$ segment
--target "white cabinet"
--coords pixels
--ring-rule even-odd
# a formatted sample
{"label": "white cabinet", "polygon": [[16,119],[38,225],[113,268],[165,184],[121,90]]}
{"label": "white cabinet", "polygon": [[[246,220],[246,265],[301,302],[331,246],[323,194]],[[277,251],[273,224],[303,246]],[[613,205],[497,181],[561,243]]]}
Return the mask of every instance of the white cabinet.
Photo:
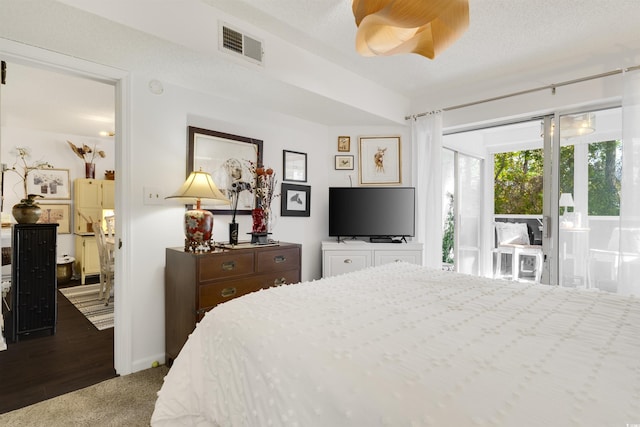
{"label": "white cabinet", "polygon": [[399,261],[403,261],[420,265],[422,264],[422,259],[423,245],[420,243],[370,243],[362,241],[345,241],[343,242],[322,242],[322,261],[323,277],[327,277],[358,270],[371,266],[376,266]]}

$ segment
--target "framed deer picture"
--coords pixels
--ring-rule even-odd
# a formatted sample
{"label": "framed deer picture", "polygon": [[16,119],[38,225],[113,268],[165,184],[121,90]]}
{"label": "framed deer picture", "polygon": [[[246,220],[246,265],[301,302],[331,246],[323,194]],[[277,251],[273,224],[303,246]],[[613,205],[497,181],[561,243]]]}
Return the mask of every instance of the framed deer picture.
{"label": "framed deer picture", "polygon": [[359,137],[359,176],[360,184],[365,185],[396,185],[401,184],[401,142],[399,136],[388,136],[384,137]]}

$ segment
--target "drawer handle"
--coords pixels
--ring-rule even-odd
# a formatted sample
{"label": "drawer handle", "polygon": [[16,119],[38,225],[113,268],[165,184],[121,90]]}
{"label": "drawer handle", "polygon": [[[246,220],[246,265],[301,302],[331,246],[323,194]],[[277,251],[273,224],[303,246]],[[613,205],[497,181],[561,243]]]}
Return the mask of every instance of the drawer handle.
{"label": "drawer handle", "polygon": [[236,288],[234,287],[232,288],[226,288],[222,289],[221,294],[222,297],[230,297],[236,294]]}
{"label": "drawer handle", "polygon": [[284,277],[280,278],[276,278],[274,281],[274,286],[280,286],[286,284],[286,278]]}
{"label": "drawer handle", "polygon": [[225,271],[230,271],[236,268],[236,262],[234,261],[227,261],[229,262],[224,262],[222,265],[222,269]]}
{"label": "drawer handle", "polygon": [[286,261],[286,257],[283,255],[278,255],[274,257],[274,262],[277,263],[282,263]]}
{"label": "drawer handle", "polygon": [[352,262],[352,260],[350,259],[345,259],[343,262],[346,264],[351,264]]}

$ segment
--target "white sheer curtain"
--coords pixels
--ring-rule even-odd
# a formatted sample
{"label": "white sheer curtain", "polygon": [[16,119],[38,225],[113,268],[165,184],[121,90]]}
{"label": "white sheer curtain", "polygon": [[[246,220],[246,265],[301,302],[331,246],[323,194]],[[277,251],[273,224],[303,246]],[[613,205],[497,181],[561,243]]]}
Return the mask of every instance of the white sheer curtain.
{"label": "white sheer curtain", "polygon": [[415,119],[412,124],[413,182],[416,188],[416,237],[418,241],[424,244],[423,264],[428,267],[442,268],[442,130],[442,112],[435,112]]}
{"label": "white sheer curtain", "polygon": [[620,231],[618,265],[618,293],[640,295],[640,71],[636,70],[623,73],[624,85],[623,96],[622,127],[623,160],[620,199]]}

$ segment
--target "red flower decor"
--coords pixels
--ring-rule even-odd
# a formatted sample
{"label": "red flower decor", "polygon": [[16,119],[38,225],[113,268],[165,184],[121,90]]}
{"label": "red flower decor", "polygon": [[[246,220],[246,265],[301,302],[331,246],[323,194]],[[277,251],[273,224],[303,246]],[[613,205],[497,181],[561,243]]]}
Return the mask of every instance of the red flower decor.
{"label": "red flower decor", "polygon": [[258,207],[265,209],[269,209],[273,198],[279,196],[275,194],[275,190],[277,183],[275,171],[271,168],[266,168],[263,166],[256,166],[255,162],[248,161],[248,168],[257,177],[250,190],[255,194],[255,195],[258,200]]}

